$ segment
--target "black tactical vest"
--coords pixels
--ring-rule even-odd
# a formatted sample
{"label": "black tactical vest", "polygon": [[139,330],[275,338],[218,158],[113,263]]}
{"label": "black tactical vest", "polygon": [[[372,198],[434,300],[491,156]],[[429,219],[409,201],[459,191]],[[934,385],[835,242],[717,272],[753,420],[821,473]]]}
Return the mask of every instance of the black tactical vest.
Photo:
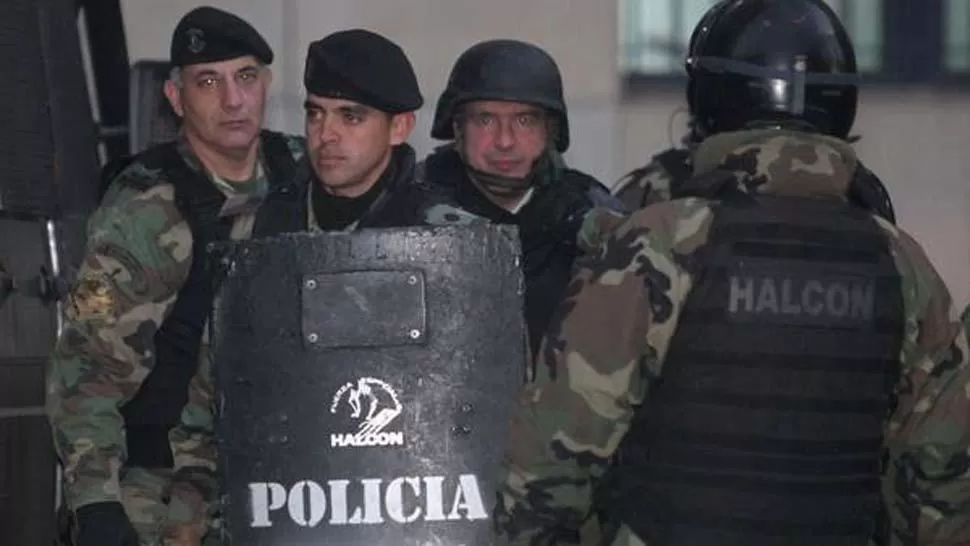
{"label": "black tactical vest", "polygon": [[[209,243],[229,240],[233,217],[218,217],[226,198],[204,174],[187,166],[173,142],[146,151],[141,160],[148,168],[164,170],[164,181],[174,185],[176,205],[188,224],[193,237],[191,270],[179,292],[170,314],[154,335],[155,362],[152,370],[136,394],[120,411],[125,419],[128,455],[126,464],[131,467],[164,468],[174,466],[168,433],[179,422],[182,410],[188,400],[188,387],[191,379],[197,371],[203,329],[213,300],[212,274],[207,265],[206,247]],[[284,136],[264,130],[261,136],[267,177],[272,191],[292,177],[295,163]]]}
{"label": "black tactical vest", "polygon": [[[469,179],[466,168],[457,152],[449,148],[443,148],[429,155],[424,162],[417,167],[415,178],[426,181],[433,186],[454,195],[454,199],[462,209],[495,223],[518,225],[523,257],[523,271],[525,284],[524,303],[524,314],[529,336],[531,356],[535,359],[554,312],[562,300],[571,278],[572,266],[579,253],[575,239],[565,239],[555,231],[541,232],[536,230],[530,231],[522,229],[523,223],[536,223],[523,221],[534,213],[541,197],[534,198],[517,214],[513,214],[489,201]],[[608,196],[608,190],[592,177],[576,170],[565,168],[558,183],[572,186],[592,196],[599,189]]]}
{"label": "black tactical vest", "polygon": [[610,512],[652,546],[865,546],[873,533],[880,504],[880,467],[884,426],[891,409],[904,328],[901,281],[888,246],[888,238],[865,211],[836,201],[761,196],[732,198],[717,205],[708,243],[698,253],[682,258],[695,283],[685,303],[661,373],[633,421],[615,468]]}

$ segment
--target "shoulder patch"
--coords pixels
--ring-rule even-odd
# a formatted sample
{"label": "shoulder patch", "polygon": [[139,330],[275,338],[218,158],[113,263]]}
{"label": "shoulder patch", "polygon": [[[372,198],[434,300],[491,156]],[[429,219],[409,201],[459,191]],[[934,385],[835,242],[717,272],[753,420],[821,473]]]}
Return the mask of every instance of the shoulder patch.
{"label": "shoulder patch", "polygon": [[76,283],[75,287],[69,297],[65,312],[69,320],[76,321],[99,320],[99,321],[112,320],[117,316],[117,302],[114,295],[111,281],[104,276],[99,275],[80,278]]}

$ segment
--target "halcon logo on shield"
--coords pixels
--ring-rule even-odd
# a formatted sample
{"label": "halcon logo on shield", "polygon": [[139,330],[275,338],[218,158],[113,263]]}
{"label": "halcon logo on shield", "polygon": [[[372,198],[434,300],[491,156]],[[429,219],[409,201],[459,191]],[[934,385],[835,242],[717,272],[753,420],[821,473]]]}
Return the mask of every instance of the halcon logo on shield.
{"label": "halcon logo on shield", "polygon": [[403,412],[396,391],[386,382],[376,378],[366,377],[345,384],[336,392],[331,403],[330,412],[335,415],[345,415],[359,423],[356,432],[332,433],[330,439],[331,447],[404,446],[403,431],[388,432],[384,430]]}

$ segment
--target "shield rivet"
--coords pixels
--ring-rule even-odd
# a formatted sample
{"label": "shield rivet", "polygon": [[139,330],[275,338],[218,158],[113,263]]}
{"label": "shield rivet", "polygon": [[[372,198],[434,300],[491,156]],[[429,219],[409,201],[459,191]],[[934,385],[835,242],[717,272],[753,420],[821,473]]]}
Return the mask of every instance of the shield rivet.
{"label": "shield rivet", "polygon": [[319,339],[319,338],[318,334],[314,333],[310,333],[307,337],[308,342],[311,343],[317,343]]}
{"label": "shield rivet", "polygon": [[416,329],[412,329],[411,331],[410,329],[409,335],[412,339],[416,339],[420,338],[421,334],[420,330]]}
{"label": "shield rivet", "polygon": [[308,279],[305,284],[306,288],[310,290],[314,290],[317,286],[317,282],[313,279]]}
{"label": "shield rivet", "polygon": [[458,425],[452,427],[451,430],[452,435],[457,436],[462,436],[467,435],[471,433],[471,428],[466,425]]}
{"label": "shield rivet", "polygon": [[408,277],[407,281],[409,285],[416,285],[418,281],[418,278],[414,275],[412,275]]}

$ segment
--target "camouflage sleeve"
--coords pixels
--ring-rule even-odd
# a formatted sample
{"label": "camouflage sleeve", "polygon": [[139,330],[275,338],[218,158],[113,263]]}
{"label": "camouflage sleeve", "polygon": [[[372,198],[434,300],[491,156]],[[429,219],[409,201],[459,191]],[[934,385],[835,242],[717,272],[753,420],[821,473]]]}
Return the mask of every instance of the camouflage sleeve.
{"label": "camouflage sleeve", "polygon": [[605,238],[614,231],[621,224],[625,221],[628,215],[609,207],[596,206],[586,213],[577,235],[578,248],[584,253],[592,253],[597,251],[601,246]]}
{"label": "camouflage sleeve", "polygon": [[970,365],[966,330],[959,320],[946,287],[916,242],[900,232],[896,254],[902,275],[907,316],[906,337],[902,351],[902,376],[897,391],[897,399],[887,434],[888,461],[883,489],[890,526],[891,544],[903,546],[970,544]]}
{"label": "camouflage sleeve", "polygon": [[123,421],[118,409],[133,396],[153,365],[153,335],[167,314],[190,267],[190,232],[174,205],[172,187],[162,184],[143,192],[116,183],[89,222],[87,250],[66,306],[65,329],[52,354],[47,375],[47,412],[53,431],[55,446],[64,466],[66,500],[72,509],[91,503],[120,500],[119,471],[126,457]]}
{"label": "camouflage sleeve", "polygon": [[[495,513],[495,531],[504,540],[517,545],[573,543],[590,510],[592,491],[629,426],[635,407],[642,403],[652,380],[656,377],[686,290],[685,275],[671,255],[674,229],[657,206],[638,212],[606,238],[599,250],[580,259],[567,294],[542,345],[536,380],[525,387],[513,418]],[[667,211],[674,209],[673,204],[659,206]]]}
{"label": "camouflage sleeve", "polygon": [[667,171],[661,163],[654,158],[647,164],[630,172],[616,183],[613,189],[613,194],[622,201],[627,210],[634,211],[652,204],[671,200],[670,193],[673,175]]}
{"label": "camouflage sleeve", "polygon": [[578,234],[578,244],[581,251],[586,253],[595,251],[606,236],[625,220],[626,216],[648,206],[671,201],[671,187],[674,177],[655,156],[648,164],[632,171],[618,181],[613,189],[613,194],[622,206],[622,211],[617,207],[599,203],[587,213]]}
{"label": "camouflage sleeve", "polygon": [[164,532],[165,539],[177,544],[199,542],[208,530],[217,506],[218,489],[217,470],[217,454],[213,436],[214,414],[215,410],[211,363],[206,346],[203,346],[200,361],[200,368],[190,382],[188,402],[182,412],[180,422],[170,433],[170,441],[173,449],[174,467],[168,514]]}

